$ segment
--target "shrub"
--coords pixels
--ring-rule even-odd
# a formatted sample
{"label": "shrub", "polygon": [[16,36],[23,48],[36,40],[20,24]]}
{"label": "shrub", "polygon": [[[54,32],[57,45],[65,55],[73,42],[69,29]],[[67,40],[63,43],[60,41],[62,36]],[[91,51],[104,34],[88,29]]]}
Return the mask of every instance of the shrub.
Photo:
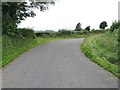
{"label": "shrub", "polygon": [[21,28],[17,29],[15,33],[17,37],[23,38],[24,37],[31,38],[35,38],[34,30],[28,28],[24,28],[20,29]]}
{"label": "shrub", "polygon": [[45,38],[49,38],[49,35],[45,34],[42,34],[42,37]]}
{"label": "shrub", "polygon": [[6,16],[5,14],[3,18],[2,16],[2,35],[6,35],[11,37],[15,37],[16,36],[15,33],[17,27],[15,21],[9,17],[10,16],[6,14]]}
{"label": "shrub", "polygon": [[71,31],[63,29],[62,29],[58,31],[58,36],[61,36],[63,37],[66,36],[64,37],[69,36],[73,33]]}
{"label": "shrub", "polygon": [[119,29],[120,25],[120,21],[116,22],[117,21],[113,22],[111,27],[110,28],[111,32],[113,32],[115,30]]}

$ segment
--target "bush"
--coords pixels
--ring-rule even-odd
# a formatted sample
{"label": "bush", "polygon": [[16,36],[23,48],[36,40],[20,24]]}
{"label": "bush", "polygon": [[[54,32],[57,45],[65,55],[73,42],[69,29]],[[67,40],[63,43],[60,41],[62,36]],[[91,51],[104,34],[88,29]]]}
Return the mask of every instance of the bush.
{"label": "bush", "polygon": [[57,37],[57,33],[55,32],[53,32],[49,34],[49,37],[54,38],[55,38]]}
{"label": "bush", "polygon": [[49,35],[45,34],[42,34],[42,37],[45,38],[49,38]]}
{"label": "bush", "polygon": [[113,22],[111,27],[110,28],[111,32],[115,31],[115,30],[119,29],[120,25],[120,21],[116,22],[117,21]]}
{"label": "bush", "polygon": [[3,18],[2,16],[2,35],[6,35],[11,37],[15,37],[16,35],[15,34],[17,26],[16,27],[16,22],[12,19],[9,17],[10,16],[6,14],[6,16],[5,14]]}
{"label": "bush", "polygon": [[34,30],[27,28],[29,29],[26,28],[22,28],[24,29],[17,29],[18,31],[17,35],[18,34],[20,36],[30,38],[35,38]]}
{"label": "bush", "polygon": [[63,29],[59,30],[58,33],[59,35],[58,36],[66,37],[71,35],[73,33],[71,31]]}

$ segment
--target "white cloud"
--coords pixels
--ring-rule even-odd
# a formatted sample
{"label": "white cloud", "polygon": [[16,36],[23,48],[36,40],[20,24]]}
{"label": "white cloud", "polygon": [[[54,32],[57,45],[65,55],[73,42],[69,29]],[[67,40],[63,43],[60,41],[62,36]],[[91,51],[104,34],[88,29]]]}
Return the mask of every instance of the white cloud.
{"label": "white cloud", "polygon": [[98,29],[99,27],[100,22],[104,21],[104,20],[108,22],[109,26],[111,25],[112,21],[117,20],[118,18],[118,1],[120,0],[59,0],[59,2],[57,2],[55,6],[50,6],[49,10],[45,11],[46,12],[41,12],[37,10],[35,10],[37,16],[33,18],[28,18],[20,24],[20,27],[30,27],[30,28],[34,27],[35,30],[57,30],[61,28],[63,28],[74,29],[77,23],[80,22],[81,22],[83,28],[90,25],[92,27],[90,28],[94,28]]}

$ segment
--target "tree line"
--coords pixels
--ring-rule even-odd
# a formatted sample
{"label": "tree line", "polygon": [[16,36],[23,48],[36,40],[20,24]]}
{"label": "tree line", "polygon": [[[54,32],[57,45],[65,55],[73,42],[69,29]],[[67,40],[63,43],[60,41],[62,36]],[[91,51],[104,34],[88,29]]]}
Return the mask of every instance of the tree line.
{"label": "tree line", "polygon": [[[35,38],[35,35],[43,37],[48,37],[48,36],[52,37],[55,36],[53,37],[60,36],[66,36],[74,34],[74,35],[77,34],[75,35],[83,34],[87,34],[89,32],[103,32],[102,30],[98,31],[99,30],[90,29],[90,26],[88,26],[84,29],[82,29],[82,27],[80,26],[82,26],[80,22],[76,24],[75,30],[70,30],[62,29],[57,32],[47,33],[49,32],[40,33],[42,32],[36,33],[34,35],[34,31],[32,29],[26,28],[17,28],[19,24],[20,24],[22,20],[24,20],[28,17],[32,17],[36,16],[35,11],[34,13],[34,9],[39,9],[40,11],[44,11],[48,9],[49,5],[53,5],[55,4],[55,0],[49,0],[45,2],[35,2],[31,0],[30,1],[30,3],[24,2],[2,2],[2,35],[6,35],[10,37],[17,37],[21,38],[26,37],[31,38]],[[112,32],[120,26],[120,22],[116,22],[118,21],[114,22],[113,21],[112,27],[111,25],[110,29]],[[99,28],[104,30],[107,26],[108,26],[106,21],[104,21],[100,23]]]}
{"label": "tree line", "polygon": [[[106,21],[104,21],[100,23],[99,28],[104,30],[107,26],[108,26]],[[80,22],[76,25],[75,31],[79,31],[83,30],[81,26],[82,26]],[[84,30],[90,31],[90,26],[87,26]],[[94,29],[93,28],[93,30],[94,30]]]}

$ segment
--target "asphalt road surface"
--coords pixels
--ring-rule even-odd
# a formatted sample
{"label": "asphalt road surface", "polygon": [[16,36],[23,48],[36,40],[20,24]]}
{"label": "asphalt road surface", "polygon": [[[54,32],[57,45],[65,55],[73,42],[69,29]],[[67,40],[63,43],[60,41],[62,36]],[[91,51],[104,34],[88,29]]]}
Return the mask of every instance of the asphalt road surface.
{"label": "asphalt road surface", "polygon": [[3,88],[118,88],[118,79],[102,68],[89,60],[81,51],[80,49],[80,45],[83,41],[85,39],[72,39],[70,40],[62,40],[45,44],[41,46],[35,48],[26,53],[18,58],[6,67],[4,68],[2,72],[2,76],[3,84],[2,83]]}

